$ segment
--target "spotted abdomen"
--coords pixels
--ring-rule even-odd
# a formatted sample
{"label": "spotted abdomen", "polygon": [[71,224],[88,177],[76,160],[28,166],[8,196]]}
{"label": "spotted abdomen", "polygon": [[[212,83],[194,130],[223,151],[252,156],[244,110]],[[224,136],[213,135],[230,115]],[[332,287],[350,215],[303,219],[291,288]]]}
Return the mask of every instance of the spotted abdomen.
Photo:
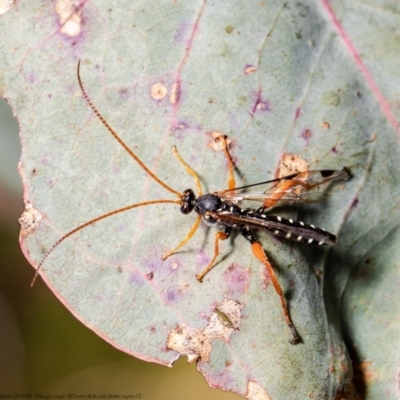
{"label": "spotted abdomen", "polygon": [[336,236],[319,227],[299,221],[278,216],[259,213],[252,211],[245,211],[240,217],[240,223],[249,227],[249,228],[266,230],[278,236],[289,240],[294,241],[317,245],[331,245],[335,244],[337,240]]}
{"label": "spotted abdomen", "polygon": [[307,243],[317,245],[332,245],[336,243],[338,237],[323,229],[315,226],[311,224],[307,224],[301,221],[297,221],[292,219],[288,219],[273,215],[266,215],[264,219],[263,215],[260,218],[266,221],[263,227],[275,234],[275,235],[289,240]]}

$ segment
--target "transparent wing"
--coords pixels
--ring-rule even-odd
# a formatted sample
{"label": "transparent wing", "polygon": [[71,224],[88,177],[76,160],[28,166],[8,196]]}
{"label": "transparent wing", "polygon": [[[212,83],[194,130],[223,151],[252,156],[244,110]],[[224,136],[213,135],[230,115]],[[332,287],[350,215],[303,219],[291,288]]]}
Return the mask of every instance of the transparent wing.
{"label": "transparent wing", "polygon": [[[324,185],[325,187],[332,182],[350,179],[350,175],[348,170],[345,168],[341,170],[315,170],[296,173],[280,178],[251,185],[249,185],[229,190],[222,191],[217,193],[220,197],[227,201],[235,203],[246,200],[262,202],[264,208],[270,208],[276,205],[283,205],[296,203],[313,202],[321,201],[324,197],[320,187]],[[252,187],[260,187],[264,185],[263,191],[255,192],[243,191]]]}

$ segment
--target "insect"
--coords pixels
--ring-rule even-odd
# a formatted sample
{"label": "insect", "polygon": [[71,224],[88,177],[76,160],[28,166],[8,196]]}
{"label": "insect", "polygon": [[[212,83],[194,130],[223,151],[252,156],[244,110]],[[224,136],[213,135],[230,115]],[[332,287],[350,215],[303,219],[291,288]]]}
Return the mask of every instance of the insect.
{"label": "insect", "polygon": [[[347,169],[337,170],[316,170],[296,173],[277,179],[240,187],[236,187],[234,175],[234,166],[230,156],[226,136],[221,136],[217,139],[222,141],[225,156],[228,162],[229,176],[228,189],[213,193],[203,194],[198,176],[180,156],[175,146],[171,150],[189,174],[193,176],[198,193],[197,197],[192,189],[187,189],[182,193],[171,188],[154,174],[125,143],[111,127],[93,104],[86,92],[81,79],[79,60],[77,68],[77,77],[82,93],[88,104],[105,127],[134,160],[159,184],[167,190],[177,196],[176,200],[164,199],[147,201],[126,206],[102,215],[87,222],[68,232],[55,242],[46,253],[38,265],[31,284],[33,285],[43,264],[55,248],[67,238],[88,226],[98,221],[137,207],[166,203],[179,204],[182,214],[188,214],[193,211],[197,214],[197,218],[186,237],[174,248],[162,256],[163,260],[175,253],[192,238],[202,219],[207,225],[217,226],[220,230],[215,234],[214,245],[214,255],[205,269],[196,275],[197,280],[201,282],[206,274],[212,269],[219,254],[219,242],[228,239],[234,231],[238,232],[250,243],[254,256],[266,267],[271,279],[275,290],[279,297],[284,316],[292,336],[290,341],[293,345],[299,342],[300,338],[291,319],[282,288],[263,248],[260,243],[253,235],[255,230],[262,230],[270,232],[279,237],[294,241],[317,245],[333,245],[337,240],[336,236],[316,226],[266,213],[271,208],[277,205],[283,205],[318,200],[315,196],[320,186],[336,181],[348,179],[350,175]],[[240,207],[238,203],[245,200],[262,202],[258,209]],[[261,192],[248,192],[244,190],[261,185],[269,185],[268,189]]]}

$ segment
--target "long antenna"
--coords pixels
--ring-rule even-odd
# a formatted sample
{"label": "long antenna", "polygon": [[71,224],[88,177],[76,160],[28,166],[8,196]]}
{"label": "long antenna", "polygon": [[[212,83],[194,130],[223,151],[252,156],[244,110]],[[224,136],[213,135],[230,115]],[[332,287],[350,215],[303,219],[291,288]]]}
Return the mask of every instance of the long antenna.
{"label": "long antenna", "polygon": [[140,206],[144,206],[154,204],[167,203],[180,204],[179,200],[166,200],[153,200],[134,204],[121,208],[112,211],[86,222],[70,231],[55,242],[52,247],[48,250],[38,265],[34,276],[31,282],[31,287],[33,286],[38,276],[40,270],[42,266],[45,261],[55,248],[67,238],[77,232],[90,225],[103,219],[107,218],[111,216]]}
{"label": "long antenna", "polygon": [[182,194],[173,189],[166,184],[162,181],[141,161],[127,145],[118,135],[111,127],[97,109],[93,104],[86,92],[83,85],[80,75],[80,66],[81,60],[79,60],[77,67],[77,74],[79,85],[84,96],[88,104],[96,115],[107,129],[120,144],[139,165],[159,184],[166,189],[180,198],[182,197]]}
{"label": "long antenna", "polygon": [[56,241],[51,248],[47,251],[42,259],[37,266],[35,274],[31,282],[31,286],[33,286],[38,276],[40,270],[45,261],[55,248],[63,242],[67,238],[84,228],[94,223],[111,216],[140,206],[145,206],[153,204],[171,203],[176,204],[181,204],[181,199],[183,195],[170,187],[162,181],[141,161],[111,127],[93,104],[85,90],[80,75],[80,65],[81,61],[79,59],[77,67],[77,77],[82,93],[88,104],[96,115],[111,134],[135,161],[159,184],[170,192],[176,195],[180,200],[153,200],[134,204],[120,208],[90,220],[68,232]]}

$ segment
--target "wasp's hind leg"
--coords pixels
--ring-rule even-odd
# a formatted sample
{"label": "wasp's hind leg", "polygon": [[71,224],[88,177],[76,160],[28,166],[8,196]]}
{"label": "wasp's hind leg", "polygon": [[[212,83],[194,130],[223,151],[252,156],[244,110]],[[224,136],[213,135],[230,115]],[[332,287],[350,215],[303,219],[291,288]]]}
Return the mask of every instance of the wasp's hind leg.
{"label": "wasp's hind leg", "polygon": [[286,322],[290,330],[292,335],[292,339],[290,341],[291,344],[296,344],[300,342],[300,338],[291,320],[288,308],[287,307],[282,288],[280,284],[272,266],[268,259],[263,248],[260,243],[256,241],[248,227],[244,226],[240,228],[240,232],[251,244],[252,250],[254,254],[259,261],[264,264],[269,274],[276,292],[280,298],[282,308]]}

